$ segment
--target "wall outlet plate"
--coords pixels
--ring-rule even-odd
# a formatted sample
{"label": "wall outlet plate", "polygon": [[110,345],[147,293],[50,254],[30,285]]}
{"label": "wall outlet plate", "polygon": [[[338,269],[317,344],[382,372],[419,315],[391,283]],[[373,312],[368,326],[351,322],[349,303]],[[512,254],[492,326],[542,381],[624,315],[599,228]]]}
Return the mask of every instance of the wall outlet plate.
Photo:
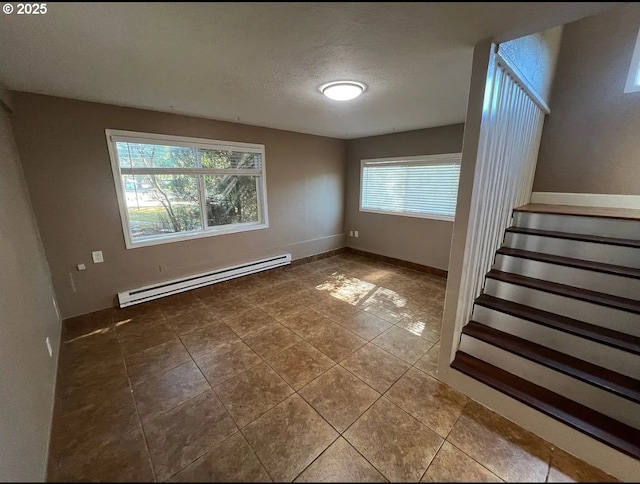
{"label": "wall outlet plate", "polygon": [[100,263],[104,262],[103,254],[102,251],[93,251],[92,254],[92,258],[94,263]]}
{"label": "wall outlet plate", "polygon": [[354,231],[354,235],[357,239],[359,237],[359,233],[358,231]]}

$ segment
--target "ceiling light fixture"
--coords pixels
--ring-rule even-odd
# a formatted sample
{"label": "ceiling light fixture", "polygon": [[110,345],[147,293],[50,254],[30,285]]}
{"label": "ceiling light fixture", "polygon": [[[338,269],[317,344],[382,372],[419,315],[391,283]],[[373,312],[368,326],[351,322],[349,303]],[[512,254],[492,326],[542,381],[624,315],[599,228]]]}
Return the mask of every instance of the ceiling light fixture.
{"label": "ceiling light fixture", "polygon": [[366,90],[366,86],[364,83],[353,81],[334,81],[322,85],[319,89],[321,93],[331,99],[338,101],[346,101],[351,100],[361,95]]}

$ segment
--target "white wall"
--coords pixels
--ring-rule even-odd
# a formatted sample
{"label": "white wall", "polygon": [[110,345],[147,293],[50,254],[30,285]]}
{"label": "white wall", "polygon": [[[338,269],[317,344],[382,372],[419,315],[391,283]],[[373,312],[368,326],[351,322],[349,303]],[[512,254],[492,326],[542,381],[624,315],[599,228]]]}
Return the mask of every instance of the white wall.
{"label": "white wall", "polygon": [[[9,115],[4,106],[0,105],[0,481],[41,481],[45,478],[54,396],[55,380],[61,325],[55,306],[49,271],[24,180],[13,136]],[[45,337],[50,337],[54,356],[49,357],[45,344]],[[0,98],[5,106],[11,102],[5,99],[6,91],[0,90]]]}

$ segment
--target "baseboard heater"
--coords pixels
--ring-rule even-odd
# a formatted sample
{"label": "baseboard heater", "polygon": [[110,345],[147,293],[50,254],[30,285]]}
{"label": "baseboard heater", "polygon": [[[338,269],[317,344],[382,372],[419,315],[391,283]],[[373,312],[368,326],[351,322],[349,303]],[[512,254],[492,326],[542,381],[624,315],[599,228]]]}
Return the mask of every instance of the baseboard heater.
{"label": "baseboard heater", "polygon": [[121,308],[149,301],[155,299],[190,290],[266,270],[290,264],[291,260],[291,253],[250,262],[208,272],[185,277],[118,293],[119,304]]}

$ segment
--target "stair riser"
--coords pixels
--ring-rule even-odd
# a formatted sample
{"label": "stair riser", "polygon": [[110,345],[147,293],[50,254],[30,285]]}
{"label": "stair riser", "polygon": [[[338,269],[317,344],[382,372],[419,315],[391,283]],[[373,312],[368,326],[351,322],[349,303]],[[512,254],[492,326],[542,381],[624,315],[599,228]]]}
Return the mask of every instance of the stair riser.
{"label": "stair riser", "polygon": [[640,240],[640,221],[624,220],[605,218],[572,216],[518,212],[514,212],[514,226],[525,228],[581,234],[628,239]]}
{"label": "stair riser", "polygon": [[493,279],[487,278],[485,284],[484,292],[489,295],[578,320],[624,333],[640,337],[640,315],[601,305],[575,299]]}
{"label": "stair riser", "polygon": [[594,386],[539,364],[506,351],[485,342],[463,334],[460,345],[460,350],[465,352],[495,366],[505,369],[511,373],[584,405],[633,427],[640,428],[640,405],[603,389]]}
{"label": "stair riser", "polygon": [[585,260],[599,262],[635,268],[640,268],[640,248],[624,247],[613,245],[563,239],[533,235],[507,232],[505,235],[504,246],[512,248]]}
{"label": "stair riser", "polygon": [[501,254],[496,254],[494,269],[552,282],[563,284],[627,298],[635,299],[640,296],[640,279],[633,278],[587,270]]}
{"label": "stair riser", "polygon": [[635,354],[575,335],[526,320],[518,318],[496,310],[477,305],[474,307],[473,320],[498,330],[514,335],[532,342],[614,371],[640,380],[640,355]]}

